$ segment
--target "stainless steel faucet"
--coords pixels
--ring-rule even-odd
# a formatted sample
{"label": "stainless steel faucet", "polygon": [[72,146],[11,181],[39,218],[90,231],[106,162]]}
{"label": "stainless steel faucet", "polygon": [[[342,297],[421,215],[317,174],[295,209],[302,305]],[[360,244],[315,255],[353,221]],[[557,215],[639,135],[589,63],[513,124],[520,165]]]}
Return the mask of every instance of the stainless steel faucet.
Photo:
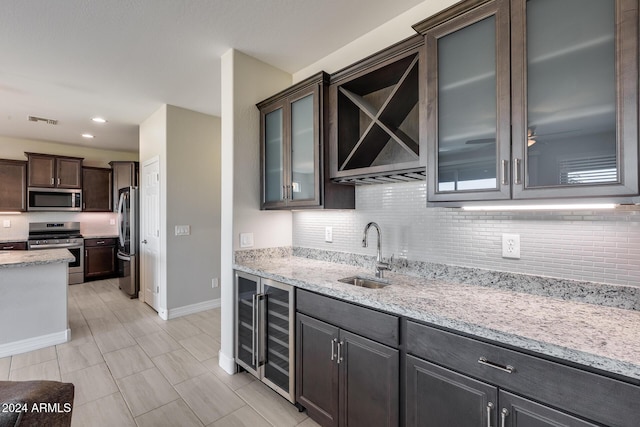
{"label": "stainless steel faucet", "polygon": [[381,251],[381,233],[380,228],[377,223],[373,222],[369,222],[365,227],[363,235],[362,244],[363,247],[368,247],[367,238],[369,228],[373,226],[376,230],[378,235],[377,246],[376,271],[376,277],[383,278],[383,274],[384,270],[390,270],[390,266],[389,263],[383,262],[383,259]]}

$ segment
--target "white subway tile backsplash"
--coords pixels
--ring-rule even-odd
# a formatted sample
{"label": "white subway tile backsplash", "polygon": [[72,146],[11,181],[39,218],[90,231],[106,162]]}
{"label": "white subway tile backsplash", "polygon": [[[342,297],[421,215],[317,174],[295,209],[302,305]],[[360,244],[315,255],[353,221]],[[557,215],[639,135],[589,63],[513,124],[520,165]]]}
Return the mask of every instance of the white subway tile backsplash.
{"label": "white subway tile backsplash", "polygon": [[[506,212],[473,212],[452,208],[426,208],[426,185],[423,181],[397,184],[361,186],[356,188],[356,209],[340,211],[299,211],[293,213],[293,246],[370,255],[375,255],[377,241],[372,233],[368,249],[361,246],[363,229],[369,221],[376,221],[382,229],[383,256],[387,257],[403,255],[412,260],[555,277],[559,278],[610,283],[640,287],[640,275],[638,259],[640,255],[640,208],[631,206],[620,207],[614,211]],[[521,260],[502,259],[501,233],[515,233],[521,235]],[[324,242],[324,226],[333,226],[333,243]]]}

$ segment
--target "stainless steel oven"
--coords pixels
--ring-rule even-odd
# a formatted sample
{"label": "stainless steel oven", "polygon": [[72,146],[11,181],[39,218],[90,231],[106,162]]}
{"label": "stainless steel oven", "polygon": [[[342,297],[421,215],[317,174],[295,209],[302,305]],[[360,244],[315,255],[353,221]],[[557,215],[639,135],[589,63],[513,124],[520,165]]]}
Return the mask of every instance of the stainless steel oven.
{"label": "stainless steel oven", "polygon": [[57,249],[68,249],[74,257],[76,259],[68,264],[68,283],[73,284],[84,283],[84,240],[80,232],[80,222],[65,222],[63,223],[29,223],[29,233],[28,250]]}

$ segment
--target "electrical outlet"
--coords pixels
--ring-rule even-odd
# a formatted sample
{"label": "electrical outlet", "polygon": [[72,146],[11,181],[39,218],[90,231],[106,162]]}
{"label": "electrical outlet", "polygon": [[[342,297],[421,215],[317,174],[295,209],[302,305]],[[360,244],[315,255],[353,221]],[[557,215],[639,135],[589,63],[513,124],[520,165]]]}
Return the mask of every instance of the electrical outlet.
{"label": "electrical outlet", "polygon": [[502,234],[502,257],[505,258],[516,259],[520,259],[520,234],[508,234],[504,233],[506,234]]}
{"label": "electrical outlet", "polygon": [[240,233],[240,247],[242,248],[246,248],[253,247],[254,243],[253,233]]}
{"label": "electrical outlet", "polygon": [[114,218],[110,218],[109,223],[110,225],[114,225],[116,224],[116,220]]}
{"label": "electrical outlet", "polygon": [[219,284],[218,278],[212,278],[212,288],[216,288],[220,285]]}
{"label": "electrical outlet", "polygon": [[330,226],[326,226],[325,229],[325,242],[332,242],[333,240],[332,227]]}
{"label": "electrical outlet", "polygon": [[3,220],[3,227],[6,228],[10,228],[11,226],[11,220]]}

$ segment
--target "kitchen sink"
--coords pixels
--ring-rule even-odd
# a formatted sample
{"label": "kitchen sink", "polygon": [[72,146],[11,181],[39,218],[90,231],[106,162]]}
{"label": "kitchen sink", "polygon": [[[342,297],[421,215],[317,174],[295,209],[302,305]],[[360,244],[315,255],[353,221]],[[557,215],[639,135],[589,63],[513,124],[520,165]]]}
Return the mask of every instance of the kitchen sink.
{"label": "kitchen sink", "polygon": [[388,283],[373,279],[359,276],[353,276],[341,279],[337,281],[360,287],[363,287],[373,289],[380,289],[390,285],[390,283]]}

